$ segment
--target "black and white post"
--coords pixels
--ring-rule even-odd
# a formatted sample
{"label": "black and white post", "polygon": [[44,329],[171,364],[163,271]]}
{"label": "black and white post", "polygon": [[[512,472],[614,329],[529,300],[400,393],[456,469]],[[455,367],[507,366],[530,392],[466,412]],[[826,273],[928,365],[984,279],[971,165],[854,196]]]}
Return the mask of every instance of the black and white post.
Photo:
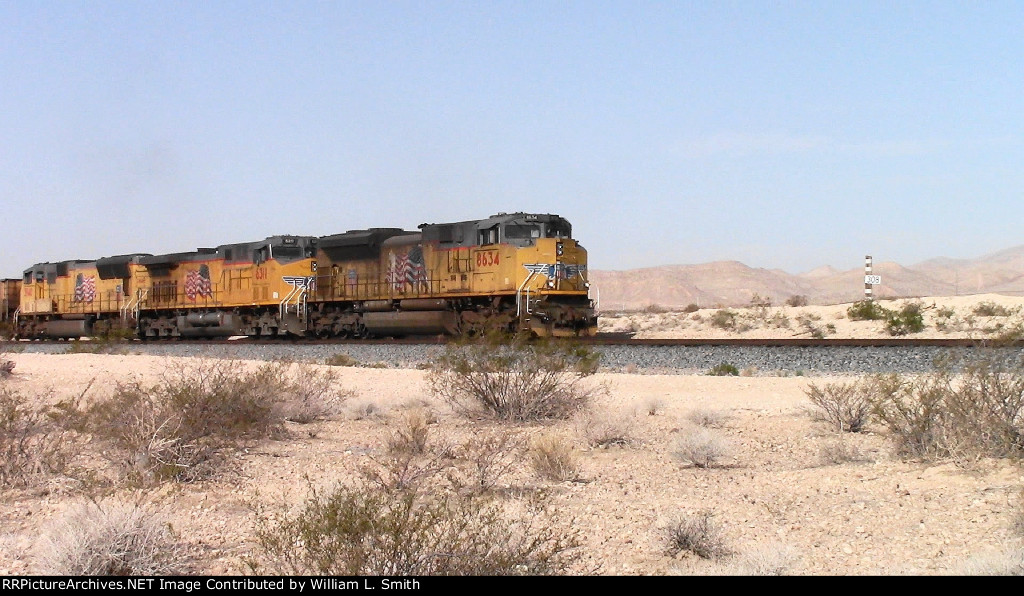
{"label": "black and white post", "polygon": [[865,276],[864,283],[865,300],[869,301],[873,299],[873,285],[877,285],[881,284],[881,276],[875,275],[872,274],[872,257],[868,254],[865,258]]}

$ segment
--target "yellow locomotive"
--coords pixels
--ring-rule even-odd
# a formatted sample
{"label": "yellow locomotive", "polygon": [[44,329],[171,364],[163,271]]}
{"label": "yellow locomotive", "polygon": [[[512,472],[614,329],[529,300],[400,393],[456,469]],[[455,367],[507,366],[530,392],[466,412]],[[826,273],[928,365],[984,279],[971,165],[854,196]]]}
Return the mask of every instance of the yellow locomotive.
{"label": "yellow locomotive", "polygon": [[443,224],[422,224],[419,233],[384,227],[318,238],[317,257],[319,272],[309,315],[309,331],[318,336],[346,336],[457,333],[491,327],[528,330],[539,336],[576,336],[596,334],[596,318],[588,293],[586,250],[571,238],[571,224],[561,217],[547,214],[501,213],[487,219]]}
{"label": "yellow locomotive", "polygon": [[377,228],[327,236],[273,236],[260,241],[165,255],[133,254],[88,261],[37,264],[25,271],[15,323],[19,337],[69,338],[131,328],[142,338],[208,337],[242,335],[257,337],[279,336],[356,337],[470,333],[492,326],[509,330],[526,330],[541,336],[579,336],[596,334],[596,317],[588,293],[586,250],[571,238],[571,226],[565,219],[551,214],[503,213],[486,219],[443,224],[422,224],[417,232],[393,228]]}

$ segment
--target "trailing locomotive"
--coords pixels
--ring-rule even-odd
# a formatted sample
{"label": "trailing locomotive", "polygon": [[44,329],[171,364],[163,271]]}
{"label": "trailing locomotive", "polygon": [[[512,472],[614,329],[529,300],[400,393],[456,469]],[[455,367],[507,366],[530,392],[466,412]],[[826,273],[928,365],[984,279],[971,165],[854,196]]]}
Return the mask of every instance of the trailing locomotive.
{"label": "trailing locomotive", "polygon": [[26,270],[20,283],[19,306],[12,312],[17,335],[23,338],[70,338],[128,330],[144,339],[229,336],[274,337],[288,336],[361,337],[468,333],[490,328],[528,331],[539,336],[583,336],[596,334],[596,316],[588,294],[586,250],[572,238],[569,221],[552,214],[501,213],[486,219],[440,224],[421,224],[418,232],[392,228],[374,228],[321,237],[281,235],[258,241],[163,255],[137,253],[87,261],[77,260],[37,264]]}

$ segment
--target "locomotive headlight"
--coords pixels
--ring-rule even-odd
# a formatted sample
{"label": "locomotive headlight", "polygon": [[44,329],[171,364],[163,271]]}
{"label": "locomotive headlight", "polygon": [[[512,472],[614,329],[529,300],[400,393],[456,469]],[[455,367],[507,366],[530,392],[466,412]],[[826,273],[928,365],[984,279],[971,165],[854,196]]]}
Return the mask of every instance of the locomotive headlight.
{"label": "locomotive headlight", "polygon": [[556,245],[556,255],[558,256],[562,256],[564,251],[563,243],[561,242],[557,242]]}

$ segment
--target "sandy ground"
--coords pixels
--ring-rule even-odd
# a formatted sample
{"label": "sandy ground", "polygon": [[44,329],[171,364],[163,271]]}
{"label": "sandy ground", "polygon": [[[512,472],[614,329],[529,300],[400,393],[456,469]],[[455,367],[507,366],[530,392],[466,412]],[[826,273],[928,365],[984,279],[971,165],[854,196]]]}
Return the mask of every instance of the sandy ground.
{"label": "sandy ground", "polygon": [[[719,338],[723,337],[770,338],[812,337],[815,331],[825,338],[879,338],[890,337],[884,321],[853,321],[847,315],[850,304],[796,306],[776,305],[757,308],[700,309],[695,312],[628,312],[600,311],[599,328],[601,332],[632,333],[635,338]],[[991,338],[1024,328],[1024,297],[985,294],[959,297],[931,297],[876,301],[882,308],[898,311],[909,303],[920,304],[925,329],[908,337],[921,338]],[[732,324],[729,328],[714,324],[720,312],[733,313]]]}
{"label": "sandy ground", "polygon": [[[574,422],[512,426],[522,438],[552,431],[572,440],[582,471],[580,482],[541,481],[524,462],[498,484],[510,489],[546,488],[558,517],[555,526],[580,530],[582,556],[573,573],[621,575],[755,573],[754,561],[769,562],[790,574],[829,575],[962,573],[970,561],[1022,547],[1014,522],[1023,506],[1024,471],[1014,463],[992,460],[965,469],[947,462],[925,463],[895,459],[881,430],[842,437],[856,460],[832,465],[823,458],[838,436],[808,414],[807,384],[836,381],[803,377],[719,377],[599,373],[593,380],[609,390],[593,407],[610,415],[631,419],[630,445],[590,448]],[[307,482],[319,487],[356,477],[356,470],[384,451],[387,437],[410,409],[426,407],[433,411],[432,441],[459,444],[472,436],[503,431],[511,427],[462,418],[428,392],[422,370],[338,368],[340,384],[353,392],[339,416],[312,426],[290,425],[287,438],[263,441],[238,452],[218,478],[192,484],[166,484],[144,492],[115,484],[105,498],[143,501],[165,513],[194,556],[193,572],[208,574],[245,574],[244,557],[253,551],[253,503],[299,503],[306,495]],[[86,399],[97,399],[110,392],[116,381],[130,375],[150,380],[173,363],[170,359],[149,356],[77,354],[60,355],[12,354],[18,368],[4,383],[33,399],[58,400],[88,390]],[[85,484],[69,479],[52,479],[34,487],[4,490],[0,512],[0,574],[39,573],[41,538],[60,514],[90,491]],[[714,560],[666,555],[665,527],[680,516],[710,509],[723,533],[723,543],[733,554]],[[699,469],[672,456],[677,441],[697,427],[688,418],[700,411],[720,414],[724,420],[713,429],[732,449],[718,467]],[[380,419],[355,419],[353,411],[371,402],[385,413]],[[80,458],[97,461],[102,455],[86,449]]]}

